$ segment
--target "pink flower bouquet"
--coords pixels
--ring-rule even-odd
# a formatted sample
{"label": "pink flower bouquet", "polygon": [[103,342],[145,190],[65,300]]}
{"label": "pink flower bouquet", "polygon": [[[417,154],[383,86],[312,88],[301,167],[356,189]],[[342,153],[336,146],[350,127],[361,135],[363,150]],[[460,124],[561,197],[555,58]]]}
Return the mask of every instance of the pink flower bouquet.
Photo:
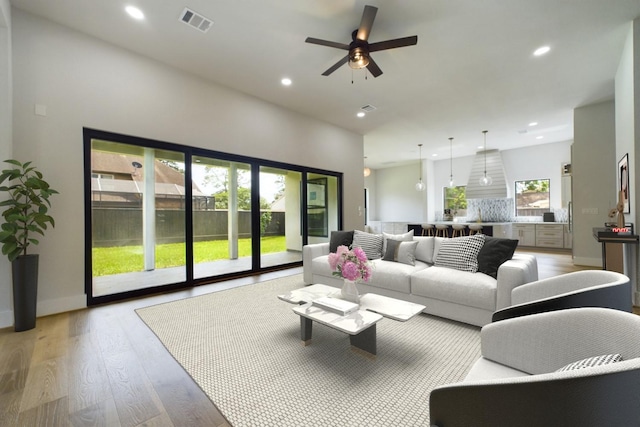
{"label": "pink flower bouquet", "polygon": [[330,253],[328,259],[330,266],[333,271],[333,275],[355,282],[360,281],[367,282],[370,280],[372,271],[371,266],[364,251],[358,247],[351,250],[346,246],[338,246],[336,253]]}

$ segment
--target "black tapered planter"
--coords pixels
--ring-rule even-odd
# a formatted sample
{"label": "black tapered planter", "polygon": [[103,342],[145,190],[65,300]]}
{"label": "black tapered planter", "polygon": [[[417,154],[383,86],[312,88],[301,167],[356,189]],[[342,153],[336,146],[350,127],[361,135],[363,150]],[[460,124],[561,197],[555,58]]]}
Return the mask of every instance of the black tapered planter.
{"label": "black tapered planter", "polygon": [[37,292],[38,280],[38,263],[39,257],[37,254],[21,255],[12,262],[13,291],[15,332],[24,331],[35,328],[36,318]]}

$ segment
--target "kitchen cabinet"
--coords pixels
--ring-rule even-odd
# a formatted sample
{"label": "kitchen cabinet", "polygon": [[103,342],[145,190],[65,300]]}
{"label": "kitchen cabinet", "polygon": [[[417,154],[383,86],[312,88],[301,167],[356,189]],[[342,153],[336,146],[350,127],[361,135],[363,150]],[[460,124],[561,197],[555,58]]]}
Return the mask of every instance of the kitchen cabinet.
{"label": "kitchen cabinet", "polygon": [[536,233],[535,235],[536,241],[535,246],[539,247],[558,248],[564,248],[564,224],[535,224]]}
{"label": "kitchen cabinet", "polygon": [[512,239],[516,239],[519,240],[518,246],[536,246],[536,224],[520,224],[514,223],[512,226]]}

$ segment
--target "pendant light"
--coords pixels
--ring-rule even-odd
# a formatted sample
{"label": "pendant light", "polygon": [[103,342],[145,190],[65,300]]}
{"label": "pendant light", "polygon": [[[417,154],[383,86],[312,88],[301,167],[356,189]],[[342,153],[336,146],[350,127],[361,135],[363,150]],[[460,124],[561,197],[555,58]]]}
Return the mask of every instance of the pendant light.
{"label": "pendant light", "polygon": [[450,144],[450,178],[448,186],[449,188],[453,188],[455,187],[455,183],[453,178],[452,165],[452,142],[454,138],[452,137],[449,138]]}
{"label": "pendant light", "polygon": [[419,179],[415,186],[416,191],[423,191],[426,187],[422,180],[422,165],[421,148],[423,144],[418,144],[419,148],[420,164],[419,162],[420,174]]}
{"label": "pendant light", "polygon": [[486,149],[486,135],[488,131],[486,130],[485,130],[481,132],[484,134],[484,176],[479,179],[479,184],[482,186],[490,186],[492,183],[492,179],[491,177],[487,175],[486,166],[486,160],[487,156]]}
{"label": "pendant light", "polygon": [[370,176],[371,172],[370,167],[369,169],[366,165],[366,161],[367,157],[365,155],[364,160],[364,167],[363,174],[364,172],[364,177],[366,177]]}

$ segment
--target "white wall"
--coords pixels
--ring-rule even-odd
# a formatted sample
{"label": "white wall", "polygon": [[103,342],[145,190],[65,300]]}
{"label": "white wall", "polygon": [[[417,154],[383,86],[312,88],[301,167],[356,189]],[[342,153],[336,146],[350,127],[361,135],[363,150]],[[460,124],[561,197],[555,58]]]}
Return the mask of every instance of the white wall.
{"label": "white wall", "polygon": [[[41,256],[38,316],[84,306],[84,224],[82,128],[87,127],[220,151],[302,165],[344,173],[344,225],[346,229],[363,228],[364,218],[358,215],[358,206],[363,206],[363,137],[203,80],[13,8],[13,56],[4,54],[4,60],[13,59],[14,72],[13,91],[13,151],[16,158],[33,160],[60,194],[53,199],[52,215],[56,218],[56,227],[42,241],[37,251]],[[3,266],[0,296],[5,296],[10,285],[6,265]],[[36,103],[47,107],[47,117],[33,115]],[[4,297],[0,301],[0,312],[6,315],[11,306]],[[3,150],[10,155],[5,141]]]}
{"label": "white wall", "polygon": [[[415,186],[419,178],[421,165],[417,160],[415,163],[391,168],[377,169],[375,173],[375,210],[376,216],[370,219],[376,221],[424,222],[424,207],[427,202],[427,191],[416,191]],[[429,185],[423,173],[423,180]]]}
{"label": "white wall", "polygon": [[[636,171],[640,162],[640,150],[636,149],[640,143],[640,95],[640,19],[636,19],[629,27],[629,31],[615,78],[615,106],[616,116],[615,129],[616,133],[615,150],[617,160],[628,153],[629,157],[630,201],[630,213],[625,216],[625,221],[635,223],[635,233],[639,233],[639,225],[637,219],[640,206],[639,194],[640,176]],[[636,251],[635,266],[636,270],[629,275],[635,274],[635,301],[636,306],[640,301],[640,288],[636,280],[640,275],[640,251]],[[633,269],[633,264],[628,266]]]}
{"label": "white wall", "polygon": [[[379,169],[372,172],[373,180],[369,177],[367,182],[374,182],[372,193],[375,197],[376,217],[371,219],[383,221],[407,221],[415,223],[435,220],[437,213],[443,213],[443,188],[449,184],[450,166],[449,158],[437,161],[428,160],[426,174],[427,194],[420,194],[414,190],[413,184],[417,181],[417,166],[410,165],[392,168]],[[571,162],[571,141],[501,151],[501,154],[507,180],[509,197],[514,197],[514,181],[532,179],[551,179],[551,208],[561,208],[561,164]],[[466,185],[468,181],[475,156],[467,156],[453,159],[453,174],[456,185]],[[425,203],[425,196],[430,200]],[[423,211],[428,206],[428,213]]]}
{"label": "white wall", "polygon": [[[11,17],[9,0],[0,0],[0,160],[13,158],[12,139],[12,89],[11,84],[12,74]],[[0,259],[0,327],[13,323],[13,317],[9,310],[12,310],[11,271],[10,263],[3,255]]]}

